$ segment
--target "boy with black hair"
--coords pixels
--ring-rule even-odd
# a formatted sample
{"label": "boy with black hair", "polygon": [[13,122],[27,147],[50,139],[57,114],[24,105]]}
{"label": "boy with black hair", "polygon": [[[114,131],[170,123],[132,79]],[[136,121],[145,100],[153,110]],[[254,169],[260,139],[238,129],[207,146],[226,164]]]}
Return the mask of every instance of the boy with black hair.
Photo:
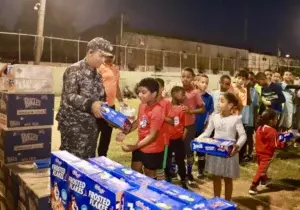
{"label": "boy with black hair", "polygon": [[[165,170],[164,170],[166,166],[167,157],[169,141],[169,136],[168,132],[169,128],[169,124],[173,124],[173,119],[164,118],[164,122],[160,131],[161,132],[163,133],[165,146],[164,153],[163,168],[156,171],[156,178],[159,180],[165,180]],[[154,79],[158,82],[159,86],[159,90],[157,98],[158,103],[160,104],[163,109],[163,113],[165,117],[166,116],[172,106],[170,101],[166,98],[163,95],[165,83],[163,79],[159,78]]]}
{"label": "boy with black hair", "polygon": [[135,145],[130,145],[122,144],[122,150],[126,152],[132,152],[132,161],[131,166],[133,170],[143,173],[148,176],[152,178],[156,178],[156,174],[157,170],[162,169],[165,142],[163,133],[160,130],[163,124],[165,116],[164,115],[163,108],[157,101],[159,90],[159,84],[155,79],[151,78],[144,78],[139,82],[138,89],[138,95],[141,101],[138,111],[138,116],[137,120],[133,122],[132,129],[127,133],[120,132],[116,137],[117,141],[122,141],[125,139],[125,135],[137,129],[138,129],[138,140]]}
{"label": "boy with black hair", "polygon": [[217,111],[218,100],[219,100],[220,95],[230,90],[231,86],[231,78],[227,75],[222,75],[220,78],[220,79],[219,83],[220,87],[218,90],[214,90],[212,93],[213,100],[214,106],[214,110]]}
{"label": "boy with black hair", "polygon": [[261,104],[259,112],[261,114],[267,108],[269,108],[274,109],[279,115],[282,111],[282,103],[285,103],[285,98],[283,94],[282,89],[279,85],[269,81],[266,75],[262,72],[258,72],[256,75],[256,79],[258,84],[262,87],[261,96]]}
{"label": "boy with black hair", "polygon": [[185,147],[184,140],[187,134],[187,128],[186,113],[182,109],[182,105],[185,99],[185,92],[184,88],[179,86],[174,86],[171,91],[172,99],[172,107],[168,112],[167,117],[174,122],[170,125],[168,133],[170,137],[170,139],[167,162],[167,166],[165,170],[166,174],[167,181],[171,182],[173,173],[171,173],[172,167],[172,154],[175,153],[175,161],[178,167],[178,173],[180,177],[181,181],[181,186],[187,190],[186,177],[185,154],[184,145]]}

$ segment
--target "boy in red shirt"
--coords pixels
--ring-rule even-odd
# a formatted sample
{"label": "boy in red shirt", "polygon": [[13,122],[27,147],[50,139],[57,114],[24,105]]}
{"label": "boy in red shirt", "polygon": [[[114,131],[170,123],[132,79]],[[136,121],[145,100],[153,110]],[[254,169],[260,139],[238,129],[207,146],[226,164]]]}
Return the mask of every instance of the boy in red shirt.
{"label": "boy in red shirt", "polygon": [[172,169],[172,154],[175,153],[175,161],[178,167],[178,171],[181,181],[181,186],[187,190],[186,179],[185,153],[184,146],[185,148],[184,142],[187,132],[186,114],[183,112],[182,107],[185,97],[185,91],[183,87],[176,86],[171,89],[172,101],[172,106],[167,115],[167,119],[168,118],[174,122],[169,126],[169,138],[170,138],[166,170],[165,170],[167,181],[171,182],[172,178],[171,167]]}
{"label": "boy in red shirt", "polygon": [[249,190],[249,194],[254,195],[258,193],[257,187],[259,184],[266,185],[270,183],[271,179],[269,179],[267,175],[267,171],[275,152],[276,148],[283,148],[285,144],[279,141],[279,134],[275,128],[277,123],[277,113],[272,109],[267,109],[261,115],[258,120],[259,127],[257,128],[256,135],[256,143],[255,147],[256,151],[258,167],[256,174],[253,179],[252,184]]}
{"label": "boy in red shirt", "polygon": [[[127,145],[123,144],[122,147],[123,151],[128,152],[132,152],[132,161],[131,166],[133,170],[143,173],[148,176],[152,178],[156,178],[156,170],[162,169],[162,166],[164,154],[164,148],[165,144],[164,135],[160,130],[163,124],[165,118],[164,113],[163,107],[157,102],[157,98],[159,90],[159,84],[155,79],[151,78],[145,78],[140,81],[138,85],[138,95],[141,101],[138,112],[138,118],[133,124],[132,128],[127,134],[137,129],[138,129],[138,141],[133,145]],[[125,136],[124,133],[119,133],[117,136],[117,141],[123,141]]]}
{"label": "boy in red shirt", "polygon": [[[161,129],[160,128],[160,132],[162,132],[164,136],[165,146],[164,153],[163,168],[158,170],[157,169],[156,176],[157,180],[165,180],[165,171],[166,163],[169,141],[169,136],[168,132],[169,128],[169,124],[173,124],[173,119],[170,119],[165,117],[164,120],[164,122]],[[163,96],[164,88],[165,84],[163,79],[159,78],[154,79],[158,82],[159,86],[159,90],[157,99],[158,103],[162,106],[164,116],[166,116],[169,111],[172,107],[170,100],[169,100]]]}

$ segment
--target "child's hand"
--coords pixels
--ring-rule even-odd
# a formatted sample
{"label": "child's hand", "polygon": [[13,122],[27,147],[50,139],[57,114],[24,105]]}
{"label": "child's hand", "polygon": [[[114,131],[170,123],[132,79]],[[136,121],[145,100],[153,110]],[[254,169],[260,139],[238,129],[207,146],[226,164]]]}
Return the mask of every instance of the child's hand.
{"label": "child's hand", "polygon": [[234,146],[233,144],[233,148],[230,154],[230,157],[232,157],[236,155],[239,151],[239,146],[235,144]]}
{"label": "child's hand", "polygon": [[189,107],[185,106],[182,106],[182,111],[188,113],[190,113],[190,111]]}
{"label": "child's hand", "polygon": [[119,132],[116,136],[116,141],[119,142],[123,142],[124,138],[125,140],[126,134],[122,132]]}
{"label": "child's hand", "polygon": [[262,103],[267,106],[270,106],[271,104],[271,102],[266,100],[263,96],[262,101]]}
{"label": "child's hand", "polygon": [[122,150],[125,152],[130,152],[134,151],[138,149],[137,145],[122,145]]}

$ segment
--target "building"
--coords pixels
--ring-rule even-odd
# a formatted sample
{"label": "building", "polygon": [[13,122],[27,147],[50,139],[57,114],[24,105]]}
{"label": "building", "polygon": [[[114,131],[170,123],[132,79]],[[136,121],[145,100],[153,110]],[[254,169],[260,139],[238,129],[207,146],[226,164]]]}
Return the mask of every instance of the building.
{"label": "building", "polygon": [[248,50],[202,43],[177,39],[173,38],[155,36],[129,32],[124,32],[121,45],[126,46],[120,50],[121,64],[125,66],[131,65],[137,67],[144,67],[146,66],[150,68],[146,70],[152,70],[151,68],[165,68],[177,70],[185,66],[189,66],[198,69],[204,70],[208,69],[213,70],[223,70],[228,71],[247,67],[248,63]]}

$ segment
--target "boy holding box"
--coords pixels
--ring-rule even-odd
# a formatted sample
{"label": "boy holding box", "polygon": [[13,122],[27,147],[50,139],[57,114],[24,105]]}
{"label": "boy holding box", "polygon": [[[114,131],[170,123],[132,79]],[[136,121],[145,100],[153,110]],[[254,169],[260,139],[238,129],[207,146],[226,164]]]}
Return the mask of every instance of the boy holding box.
{"label": "boy holding box", "polygon": [[156,170],[159,170],[163,168],[162,163],[163,163],[165,142],[164,139],[164,132],[159,132],[164,122],[164,111],[162,106],[157,102],[157,98],[159,91],[159,84],[155,79],[151,78],[143,78],[138,85],[138,95],[141,101],[138,112],[138,116],[137,121],[133,122],[132,129],[126,133],[122,132],[117,135],[117,141],[124,141],[125,135],[137,129],[138,129],[138,141],[133,145],[122,145],[123,151],[128,152],[132,152],[132,161],[131,165],[132,169],[138,172],[144,172],[148,177],[155,178],[157,177]]}

